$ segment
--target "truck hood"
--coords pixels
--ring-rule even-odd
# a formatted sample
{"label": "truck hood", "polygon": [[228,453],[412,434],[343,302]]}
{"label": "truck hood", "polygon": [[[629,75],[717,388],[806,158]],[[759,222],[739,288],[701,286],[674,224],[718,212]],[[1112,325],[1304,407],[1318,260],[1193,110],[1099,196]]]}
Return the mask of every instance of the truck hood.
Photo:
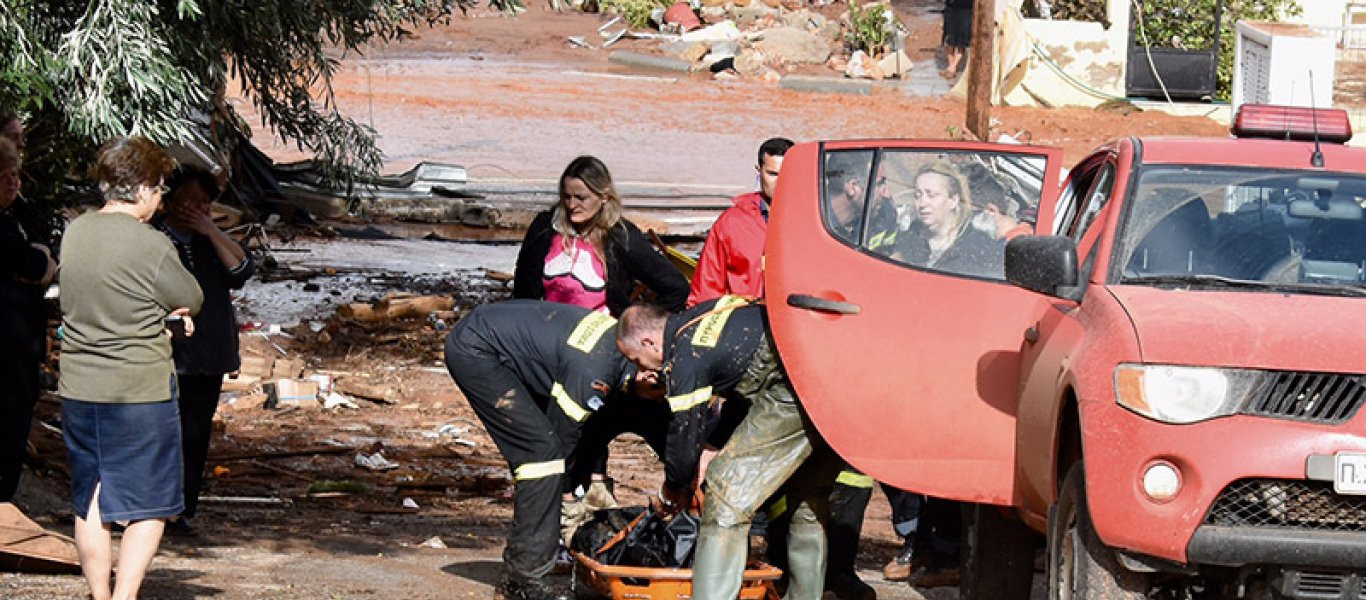
{"label": "truck hood", "polygon": [[1133,323],[1143,362],[1154,363],[1350,373],[1366,373],[1366,335],[1362,335],[1362,323],[1366,321],[1366,298],[1246,291],[1176,290],[1134,285],[1108,286]]}

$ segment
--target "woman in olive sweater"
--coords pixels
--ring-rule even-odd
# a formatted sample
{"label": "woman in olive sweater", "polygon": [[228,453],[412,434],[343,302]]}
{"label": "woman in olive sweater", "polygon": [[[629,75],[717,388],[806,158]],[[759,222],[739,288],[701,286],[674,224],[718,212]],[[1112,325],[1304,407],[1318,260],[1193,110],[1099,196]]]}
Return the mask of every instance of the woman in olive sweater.
{"label": "woman in olive sweater", "polygon": [[[73,506],[76,516],[75,537],[82,568],[94,600],[135,597],[159,544],[166,520],[183,511],[181,436],[171,338],[165,319],[172,314],[181,317],[186,333],[193,334],[192,314],[198,311],[203,297],[193,275],[184,268],[171,241],[148,225],[165,192],[164,180],[176,163],[160,146],[144,137],[115,138],[101,146],[92,172],[106,201],[101,209],[81,215],[68,225],[62,242],[59,275],[62,314],[61,395],[63,428],[71,466]],[[110,585],[113,555],[110,525],[116,521],[129,521],[119,547],[119,575],[113,590]]]}

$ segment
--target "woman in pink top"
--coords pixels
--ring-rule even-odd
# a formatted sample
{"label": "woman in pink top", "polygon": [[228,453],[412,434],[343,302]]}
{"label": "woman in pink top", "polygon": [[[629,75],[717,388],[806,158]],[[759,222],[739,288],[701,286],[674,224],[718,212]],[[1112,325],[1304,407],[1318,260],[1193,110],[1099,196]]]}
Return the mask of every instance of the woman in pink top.
{"label": "woman in pink top", "polygon": [[559,180],[559,202],[536,217],[529,227],[519,254],[514,280],[513,297],[568,303],[617,315],[629,305],[637,281],[655,293],[655,302],[673,311],[682,310],[689,291],[688,281],[650,242],[636,226],[622,216],[622,205],[607,168],[598,158],[581,155],[568,165]]}

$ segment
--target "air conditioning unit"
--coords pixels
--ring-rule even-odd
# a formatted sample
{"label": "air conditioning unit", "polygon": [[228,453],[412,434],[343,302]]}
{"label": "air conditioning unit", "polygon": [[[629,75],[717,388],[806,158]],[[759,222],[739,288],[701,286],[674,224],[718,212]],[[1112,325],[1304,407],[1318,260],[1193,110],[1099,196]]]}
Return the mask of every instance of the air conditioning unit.
{"label": "air conditioning unit", "polygon": [[1316,32],[1308,26],[1265,21],[1241,21],[1236,24],[1237,33],[1231,101],[1234,112],[1241,104],[1252,103],[1310,107],[1327,107],[1332,105],[1336,55],[1335,40]]}

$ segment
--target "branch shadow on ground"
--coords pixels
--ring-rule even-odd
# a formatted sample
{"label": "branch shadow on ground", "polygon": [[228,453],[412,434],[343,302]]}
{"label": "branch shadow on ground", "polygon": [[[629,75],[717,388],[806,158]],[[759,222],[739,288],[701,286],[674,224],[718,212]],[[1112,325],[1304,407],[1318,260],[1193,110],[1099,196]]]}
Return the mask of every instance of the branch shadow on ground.
{"label": "branch shadow on ground", "polygon": [[222,597],[226,592],[220,588],[204,585],[197,585],[191,582],[205,575],[203,571],[187,569],[163,569],[153,568],[148,574],[141,589],[140,595],[147,598],[155,598],[163,600],[191,600],[201,598]]}

